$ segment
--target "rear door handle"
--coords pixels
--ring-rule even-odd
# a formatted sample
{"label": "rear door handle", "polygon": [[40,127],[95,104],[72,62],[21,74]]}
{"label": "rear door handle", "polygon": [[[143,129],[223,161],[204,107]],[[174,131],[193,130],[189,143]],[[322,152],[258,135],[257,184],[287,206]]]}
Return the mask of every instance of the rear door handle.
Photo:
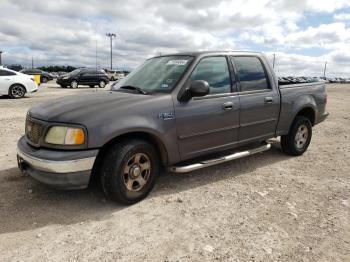
{"label": "rear door handle", "polygon": [[264,99],[265,103],[272,103],[273,102],[273,98],[271,97],[265,97],[265,101]]}
{"label": "rear door handle", "polygon": [[223,110],[228,111],[233,109],[233,102],[225,102],[222,106]]}

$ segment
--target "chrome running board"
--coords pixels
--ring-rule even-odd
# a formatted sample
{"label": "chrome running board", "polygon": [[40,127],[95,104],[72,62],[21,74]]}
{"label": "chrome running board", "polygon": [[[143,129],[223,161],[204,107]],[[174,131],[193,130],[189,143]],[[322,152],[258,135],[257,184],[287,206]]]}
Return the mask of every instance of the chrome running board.
{"label": "chrome running board", "polygon": [[220,157],[203,161],[201,161],[198,163],[194,163],[189,165],[183,166],[173,166],[169,168],[170,173],[171,172],[178,173],[185,173],[200,169],[218,164],[230,161],[236,159],[244,157],[258,153],[268,150],[271,148],[271,144],[268,143],[258,147],[244,151],[239,152],[225,156]]}

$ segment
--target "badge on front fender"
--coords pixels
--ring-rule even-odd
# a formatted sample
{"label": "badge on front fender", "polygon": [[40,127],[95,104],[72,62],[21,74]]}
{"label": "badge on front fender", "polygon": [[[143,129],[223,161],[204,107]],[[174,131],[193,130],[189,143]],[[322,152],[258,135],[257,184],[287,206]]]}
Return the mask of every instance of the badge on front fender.
{"label": "badge on front fender", "polygon": [[171,120],[175,118],[175,117],[174,113],[159,113],[158,118],[164,120]]}

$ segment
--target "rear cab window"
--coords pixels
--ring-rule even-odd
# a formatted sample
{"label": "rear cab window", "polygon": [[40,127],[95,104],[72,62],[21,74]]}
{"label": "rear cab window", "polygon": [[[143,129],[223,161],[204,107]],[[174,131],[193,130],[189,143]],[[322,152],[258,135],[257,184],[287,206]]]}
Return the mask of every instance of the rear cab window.
{"label": "rear cab window", "polygon": [[258,57],[250,56],[236,56],[231,58],[236,67],[237,73],[238,78],[240,83],[240,92],[255,91],[267,91],[271,90],[264,67],[261,61]]}

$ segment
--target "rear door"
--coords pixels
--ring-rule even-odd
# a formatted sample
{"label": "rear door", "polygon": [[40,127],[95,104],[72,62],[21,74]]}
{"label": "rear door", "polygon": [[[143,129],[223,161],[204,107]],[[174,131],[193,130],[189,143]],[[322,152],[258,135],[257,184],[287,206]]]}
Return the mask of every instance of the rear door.
{"label": "rear door", "polygon": [[239,111],[239,98],[236,89],[236,83],[233,75],[230,75],[230,64],[225,56],[217,56],[213,57],[205,57],[200,60],[187,81],[186,85],[195,80],[203,80],[208,82],[210,87],[210,92],[207,96],[201,97],[196,97],[187,102],[183,102],[175,101],[175,110],[179,149],[182,160],[229,148],[236,144],[238,139]]}
{"label": "rear door", "polygon": [[6,95],[8,94],[9,88],[12,84],[14,81],[15,76],[16,78],[16,73],[13,73],[13,72],[1,69],[0,70],[0,94],[2,95]]}
{"label": "rear door", "polygon": [[257,141],[272,137],[275,133],[276,126],[278,121],[280,99],[279,94],[272,83],[273,79],[268,78],[267,69],[264,64],[262,59],[256,56],[234,56],[230,58],[234,65],[239,83],[240,115],[239,141],[243,143],[251,141]]}

